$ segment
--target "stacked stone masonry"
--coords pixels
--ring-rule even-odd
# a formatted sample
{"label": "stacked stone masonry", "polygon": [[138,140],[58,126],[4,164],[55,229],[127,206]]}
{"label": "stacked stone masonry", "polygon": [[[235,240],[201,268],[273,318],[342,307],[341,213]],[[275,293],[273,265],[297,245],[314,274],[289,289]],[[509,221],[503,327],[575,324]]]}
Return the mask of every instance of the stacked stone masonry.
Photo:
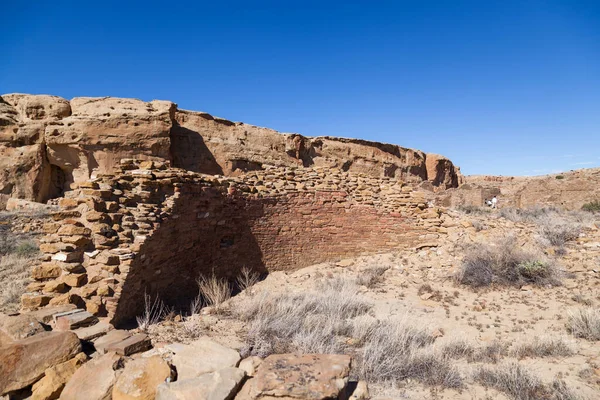
{"label": "stacked stone masonry", "polygon": [[372,177],[328,168],[272,168],[253,172],[237,177],[226,177],[196,173],[169,167],[168,162],[121,160],[121,174],[98,176],[94,181],[84,182],[57,201],[61,210],[52,214],[54,222],[45,224],[40,248],[45,255],[32,272],[33,281],[22,299],[23,309],[37,309],[49,305],[73,303],[98,316],[109,316],[115,325],[127,322],[143,311],[145,295],[161,299],[170,306],[183,310],[198,293],[196,281],[199,276],[213,274],[233,280],[243,266],[262,273],[278,270],[290,270],[317,263],[370,253],[410,247],[436,240],[441,231],[441,210],[428,207],[422,192],[415,191],[398,180]]}

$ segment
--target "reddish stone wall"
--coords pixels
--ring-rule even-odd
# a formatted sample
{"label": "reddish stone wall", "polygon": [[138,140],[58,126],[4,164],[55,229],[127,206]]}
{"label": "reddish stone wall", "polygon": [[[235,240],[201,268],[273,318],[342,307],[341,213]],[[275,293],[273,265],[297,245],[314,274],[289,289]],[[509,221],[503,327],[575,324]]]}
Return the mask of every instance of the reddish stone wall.
{"label": "reddish stone wall", "polygon": [[58,222],[47,227],[48,233],[44,240],[45,262],[34,269],[35,282],[23,299],[23,307],[30,308],[66,302],[79,304],[99,315],[109,315],[117,325],[138,315],[142,312],[144,294],[156,297],[177,308],[186,308],[198,292],[196,282],[199,276],[211,273],[233,279],[244,266],[261,273],[276,270],[294,269],[312,264],[361,254],[414,246],[420,242],[437,238],[440,222],[439,211],[427,208],[422,194],[394,180],[356,176],[346,172],[306,168],[296,169],[271,169],[236,178],[226,178],[192,173],[163,166],[159,170],[151,161],[140,164],[124,163],[123,175],[104,177],[68,194],[60,203],[64,210],[54,215]]}

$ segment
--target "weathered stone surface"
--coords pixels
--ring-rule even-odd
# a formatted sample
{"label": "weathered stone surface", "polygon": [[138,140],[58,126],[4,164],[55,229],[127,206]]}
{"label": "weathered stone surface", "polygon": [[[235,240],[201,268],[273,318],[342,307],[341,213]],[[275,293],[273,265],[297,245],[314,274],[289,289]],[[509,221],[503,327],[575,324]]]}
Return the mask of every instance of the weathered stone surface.
{"label": "weathered stone surface", "polygon": [[109,353],[89,361],[76,371],[66,384],[60,396],[60,400],[79,400],[83,399],[90,400],[107,400],[111,399],[113,386],[120,372],[122,357],[113,353]]}
{"label": "weathered stone surface", "polygon": [[217,343],[207,338],[201,338],[188,345],[178,344],[169,345],[168,348],[175,353],[172,358],[172,362],[178,372],[178,377],[182,380],[192,378],[229,367],[236,367],[241,358],[238,352]]}
{"label": "weathered stone surface", "polygon": [[41,323],[48,324],[54,320],[54,316],[61,313],[71,311],[76,309],[76,306],[73,304],[68,304],[64,305],[60,305],[56,306],[48,307],[38,310],[30,312],[27,314],[35,318]]}
{"label": "weathered stone surface", "polygon": [[43,376],[46,369],[69,360],[81,351],[80,341],[73,332],[44,332],[22,340],[14,342],[0,348],[0,391],[0,395],[26,387],[35,382]]}
{"label": "weathered stone surface", "polygon": [[243,380],[245,375],[244,371],[238,368],[229,367],[210,373],[204,374],[198,377],[178,381],[159,385],[156,395],[156,400],[228,400],[233,398],[238,390]]}
{"label": "weathered stone surface", "polygon": [[255,356],[251,356],[242,360],[239,364],[239,368],[245,371],[246,375],[251,377],[254,376],[258,368],[262,362],[262,358]]}
{"label": "weathered stone surface", "polygon": [[104,335],[113,329],[112,325],[106,322],[100,322],[96,324],[88,327],[80,328],[72,331],[77,335],[79,339],[88,341]]}
{"label": "weathered stone surface", "polygon": [[151,340],[146,334],[138,333],[127,338],[121,341],[111,344],[106,347],[105,351],[110,352],[114,352],[120,355],[128,356],[135,353],[147,350],[151,347]]}
{"label": "weathered stone surface", "polygon": [[35,317],[28,314],[21,314],[14,316],[5,315],[0,313],[0,346],[2,343],[2,336],[5,336],[12,341],[21,340],[45,331],[44,327],[41,325]]}
{"label": "weathered stone surface", "polygon": [[125,330],[111,330],[105,335],[101,337],[94,341],[94,346],[97,352],[101,354],[106,354],[107,348],[128,338],[132,336],[132,334]]}
{"label": "weathered stone surface", "polygon": [[98,322],[98,318],[92,314],[86,311],[82,310],[81,311],[56,318],[55,329],[61,331],[71,330],[92,325]]}
{"label": "weathered stone surface", "polygon": [[157,355],[152,357],[136,359],[127,363],[123,371],[117,380],[113,388],[112,395],[112,400],[155,400],[157,387],[166,380],[172,378],[172,372],[169,364]]}
{"label": "weathered stone surface", "polygon": [[85,353],[80,353],[70,360],[47,369],[44,374],[44,377],[34,384],[32,390],[32,400],[53,400],[58,399],[66,383],[80,366],[88,359]]}
{"label": "weathered stone surface", "polygon": [[243,387],[243,396],[239,397],[245,399],[312,399],[316,400],[327,399],[336,399],[347,385],[351,361],[350,357],[345,355],[331,355],[313,354],[301,355],[284,354],[280,355],[272,355],[266,358],[258,369],[257,374]]}

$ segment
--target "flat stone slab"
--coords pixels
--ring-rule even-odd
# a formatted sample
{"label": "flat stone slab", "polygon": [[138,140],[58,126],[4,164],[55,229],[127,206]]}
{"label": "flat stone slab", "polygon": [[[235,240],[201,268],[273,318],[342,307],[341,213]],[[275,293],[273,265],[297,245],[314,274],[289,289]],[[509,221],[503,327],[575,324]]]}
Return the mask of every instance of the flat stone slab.
{"label": "flat stone slab", "polygon": [[96,324],[88,327],[79,328],[73,331],[77,335],[80,340],[84,340],[88,341],[99,337],[104,335],[113,329],[113,326],[107,322],[100,322]]}
{"label": "flat stone slab", "polygon": [[123,340],[112,344],[106,347],[106,352],[114,352],[119,355],[126,356],[150,349],[151,347],[151,341],[147,334],[138,333]]}
{"label": "flat stone slab", "polygon": [[106,353],[107,347],[111,346],[124,340],[132,336],[132,334],[125,330],[111,330],[105,335],[97,339],[93,342],[96,350],[100,355]]}
{"label": "flat stone slab", "polygon": [[29,314],[10,315],[0,314],[0,346],[3,342],[3,336],[10,341],[20,340],[45,331],[44,328],[38,320]]}
{"label": "flat stone slab", "polygon": [[37,319],[41,323],[46,324],[50,324],[54,319],[54,315],[68,311],[75,310],[77,307],[73,304],[67,304],[63,305],[51,306],[34,311],[28,312],[28,315],[30,315]]}
{"label": "flat stone slab", "polygon": [[56,318],[55,329],[61,331],[71,330],[96,324],[98,322],[98,318],[92,314],[86,311],[82,311],[74,313],[60,316]]}
{"label": "flat stone slab", "polygon": [[244,371],[238,368],[229,367],[215,372],[202,375],[198,377],[169,383],[162,383],[158,387],[155,400],[227,400],[232,399],[237,392],[245,376]]}
{"label": "flat stone slab", "polygon": [[221,345],[207,338],[201,338],[188,345],[180,344],[174,344],[165,346],[173,352],[172,363],[176,368],[178,372],[178,379],[182,380],[197,377],[203,374],[213,372],[230,367],[237,367],[241,359],[241,357],[237,351]]}

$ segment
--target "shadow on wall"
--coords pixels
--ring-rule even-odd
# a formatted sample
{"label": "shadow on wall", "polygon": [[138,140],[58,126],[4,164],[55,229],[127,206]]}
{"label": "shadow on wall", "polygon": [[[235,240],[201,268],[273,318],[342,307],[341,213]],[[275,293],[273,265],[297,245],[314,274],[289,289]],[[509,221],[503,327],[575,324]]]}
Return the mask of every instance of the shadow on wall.
{"label": "shadow on wall", "polygon": [[224,175],[223,170],[216,160],[214,156],[206,145],[200,133],[181,126],[174,121],[170,134],[171,141],[170,150],[173,161],[173,166],[177,168],[182,168],[190,171],[211,174]]}
{"label": "shadow on wall", "polygon": [[169,219],[161,223],[160,228],[143,244],[130,267],[112,322],[117,326],[122,326],[131,322],[143,312],[145,293],[153,299],[158,298],[177,311],[187,311],[192,301],[199,293],[197,280],[201,275],[208,276],[214,274],[232,281],[238,276],[241,269],[246,267],[262,275],[267,272],[263,260],[263,255],[255,237],[251,230],[250,221],[261,217],[264,212],[262,203],[254,202],[250,204],[244,199],[230,197],[214,188],[208,187],[184,187]]}

